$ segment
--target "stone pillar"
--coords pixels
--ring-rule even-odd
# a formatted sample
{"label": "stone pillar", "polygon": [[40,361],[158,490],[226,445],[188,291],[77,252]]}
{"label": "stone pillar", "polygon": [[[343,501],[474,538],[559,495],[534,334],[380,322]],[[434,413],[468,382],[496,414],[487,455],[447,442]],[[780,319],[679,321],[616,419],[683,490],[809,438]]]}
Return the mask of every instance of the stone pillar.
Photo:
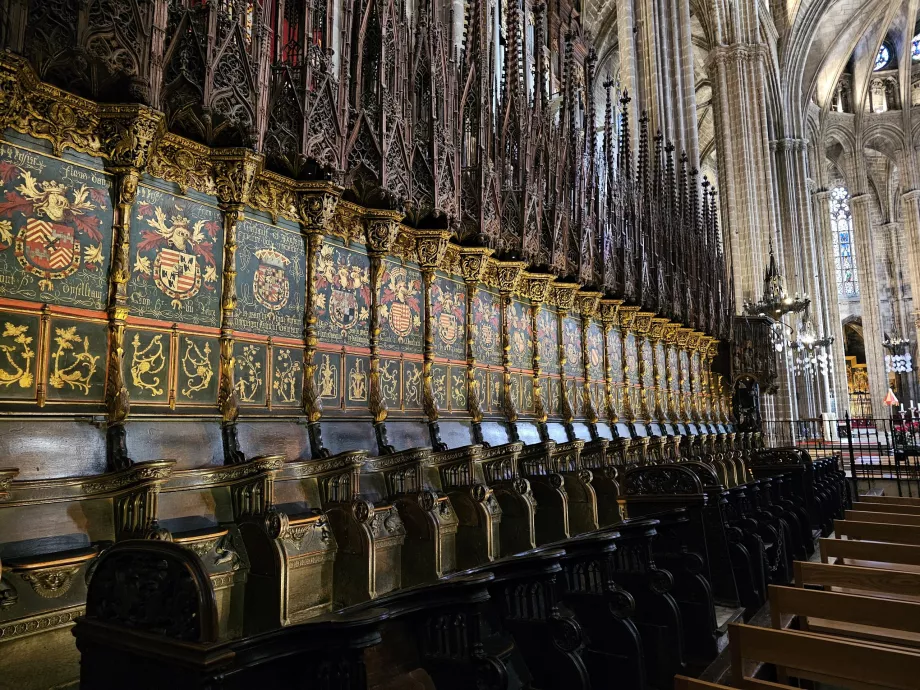
{"label": "stone pillar", "polygon": [[849,395],[846,377],[846,368],[844,354],[844,337],[838,302],[836,275],[830,214],[830,190],[821,190],[813,193],[812,202],[814,225],[816,229],[815,248],[817,259],[818,280],[827,288],[820,294],[820,301],[814,301],[815,311],[822,311],[826,331],[822,334],[834,337],[834,343],[830,346],[828,368],[832,369],[828,382],[832,387],[836,404],[836,413],[841,419],[848,410]]}
{"label": "stone pillar", "polygon": [[887,418],[889,412],[883,402],[888,389],[888,382],[884,364],[884,350],[882,344],[882,330],[879,299],[878,282],[873,274],[875,269],[874,260],[876,250],[869,207],[870,199],[869,194],[861,193],[850,198],[853,223],[853,232],[856,244],[856,262],[860,277],[860,288],[864,339],[872,409],[874,417],[880,419]]}
{"label": "stone pillar", "polygon": [[[910,325],[910,332],[905,334],[916,343],[920,343],[920,189],[915,189],[904,193],[901,197],[901,214],[907,249],[909,283],[912,289],[913,309],[913,321]],[[913,294],[915,287],[918,292],[917,296]]]}
{"label": "stone pillar", "polygon": [[695,86],[694,57],[691,32],[690,7],[690,0],[669,0],[672,10],[675,37],[677,66],[679,73],[679,106],[682,112],[681,149],[686,152],[693,165],[699,166],[700,156],[697,119],[698,119]]}
{"label": "stone pillar", "polygon": [[[638,114],[636,110],[640,109],[639,100],[636,58],[636,43],[634,30],[636,25],[633,0],[616,0],[617,34],[620,64],[619,68],[621,89],[631,95],[634,110],[630,115],[630,120],[638,123]],[[630,127],[630,150],[635,153],[639,148],[639,127]]]}

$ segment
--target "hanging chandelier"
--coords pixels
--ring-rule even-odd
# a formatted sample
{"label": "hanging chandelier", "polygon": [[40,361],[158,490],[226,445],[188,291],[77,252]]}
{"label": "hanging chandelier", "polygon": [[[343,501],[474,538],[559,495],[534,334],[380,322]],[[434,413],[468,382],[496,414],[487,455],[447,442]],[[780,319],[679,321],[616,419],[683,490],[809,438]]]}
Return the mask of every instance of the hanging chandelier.
{"label": "hanging chandelier", "polygon": [[762,298],[757,303],[745,302],[743,311],[748,315],[766,315],[778,320],[788,313],[797,313],[805,311],[811,302],[808,294],[799,295],[798,291],[792,297],[786,293],[783,278],[778,269],[771,239],[769,254],[769,261],[764,275],[763,292]]}

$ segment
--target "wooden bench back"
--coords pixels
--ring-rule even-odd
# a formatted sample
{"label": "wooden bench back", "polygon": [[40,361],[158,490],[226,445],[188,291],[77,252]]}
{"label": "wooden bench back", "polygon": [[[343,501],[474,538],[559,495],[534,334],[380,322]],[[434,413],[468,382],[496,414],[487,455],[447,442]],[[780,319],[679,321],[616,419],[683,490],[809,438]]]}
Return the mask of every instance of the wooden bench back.
{"label": "wooden bench back", "polygon": [[909,505],[920,507],[920,498],[872,495],[860,495],[858,498],[859,502],[869,503],[886,504]]}
{"label": "wooden bench back", "polygon": [[867,522],[856,522],[848,520],[834,520],[834,526],[836,536],[854,540],[861,540],[883,542],[898,544],[920,545],[920,526],[914,526],[899,524],[873,523]]}
{"label": "wooden bench back", "polygon": [[794,582],[796,587],[804,587],[808,585],[828,587],[837,587],[871,592],[909,596],[920,596],[920,573],[915,573],[877,568],[796,561],[794,565]]}
{"label": "wooden bench back", "polygon": [[823,538],[818,541],[822,563],[828,563],[833,558],[841,558],[916,566],[920,566],[920,546],[907,544],[885,543],[866,541]]}
{"label": "wooden bench back", "polygon": [[856,511],[888,513],[894,513],[920,516],[920,505],[907,505],[892,503],[855,502],[851,508]]}
{"label": "wooden bench back", "polygon": [[729,624],[729,633],[733,683],[734,687],[759,687],[746,684],[742,661],[747,659],[774,664],[792,676],[845,688],[864,690],[868,688],[888,688],[900,690],[915,690],[920,672],[920,652],[881,645],[872,644],[789,630],[784,631],[739,624]]}
{"label": "wooden bench back", "polygon": [[844,516],[846,520],[857,522],[882,523],[904,525],[920,526],[920,515],[916,515],[873,511],[847,510]]}

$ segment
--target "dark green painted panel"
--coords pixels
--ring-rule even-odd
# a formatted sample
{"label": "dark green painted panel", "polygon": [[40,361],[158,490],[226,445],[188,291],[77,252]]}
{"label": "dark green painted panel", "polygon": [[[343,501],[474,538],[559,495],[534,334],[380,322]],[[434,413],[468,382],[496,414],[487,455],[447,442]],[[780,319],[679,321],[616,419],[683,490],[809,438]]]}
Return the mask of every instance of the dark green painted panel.
{"label": "dark green painted panel", "polygon": [[515,368],[532,369],[533,365],[533,332],[530,305],[518,300],[512,300],[507,313],[509,331],[511,366]]}
{"label": "dark green painted panel", "polygon": [[234,345],[234,384],[241,405],[262,406],[266,405],[267,353],[267,345],[259,343],[236,341]]}
{"label": "dark green painted panel", "polygon": [[339,353],[317,352],[315,356],[316,369],[315,374],[315,384],[324,408],[329,409],[338,409],[342,407],[343,393],[343,383],[344,375],[342,369],[342,357]]}
{"label": "dark green painted panel", "polygon": [[403,366],[403,403],[404,409],[418,410],[422,408],[422,363],[414,361],[404,361]]}
{"label": "dark green painted panel", "polygon": [[219,341],[215,338],[181,335],[179,339],[178,366],[177,405],[204,404],[216,404],[219,378]]}
{"label": "dark green painted panel", "polygon": [[389,359],[383,358],[380,363],[381,379],[381,388],[384,401],[388,407],[395,409],[400,408],[401,382],[401,361],[397,359]]}
{"label": "dark green painted panel", "polygon": [[107,279],[111,254],[113,213],[111,194],[112,178],[100,172],[52,157],[35,153],[8,143],[0,143],[0,287],[0,296],[18,299],[93,309],[104,309],[107,299]]}
{"label": "dark green painted panel", "polygon": [[47,400],[60,400],[90,402],[103,401],[104,395],[107,349],[107,324],[103,322],[91,322],[54,318],[50,322],[50,337],[47,376]]}
{"label": "dark green painted panel", "polygon": [[238,302],[234,319],[236,330],[274,336],[301,338],[303,331],[305,292],[305,259],[304,242],[301,234],[246,218],[237,229],[238,249],[236,257]]}
{"label": "dark green painted panel", "polygon": [[135,402],[167,403],[169,399],[169,373],[172,341],[169,333],[139,329],[126,329],[124,341],[124,365],[126,384],[131,400]]}
{"label": "dark green painted panel", "polygon": [[346,371],[346,407],[367,407],[370,382],[369,365],[367,358],[363,356],[347,355],[345,359]]}
{"label": "dark green painted panel", "polygon": [[451,365],[449,371],[450,409],[455,412],[462,412],[467,410],[467,371],[466,366],[457,366]]}
{"label": "dark green painted panel", "polygon": [[299,348],[275,345],[272,351],[272,370],[271,401],[273,406],[298,407],[302,404],[303,375],[303,351]]}
{"label": "dark green painted panel", "polygon": [[8,312],[0,312],[0,382],[0,399],[36,400],[36,376],[40,321],[37,315]]}
{"label": "dark green painted panel", "polygon": [[466,286],[461,282],[452,280],[439,273],[432,285],[432,310],[434,341],[434,351],[436,356],[459,360],[466,360],[466,342],[465,331],[466,309]]}
{"label": "dark green painted panel", "polygon": [[220,326],[220,299],[222,275],[223,234],[221,213],[215,208],[145,186],[140,186],[131,223],[131,277],[129,283],[129,300],[132,314],[159,320],[213,327]]}
{"label": "dark green painted panel", "polygon": [[346,248],[326,239],[317,257],[316,276],[316,301],[317,335],[320,342],[367,347],[369,343],[369,317],[370,299],[369,260],[365,252]]}
{"label": "dark green painted panel", "polygon": [[421,272],[415,267],[384,259],[380,296],[380,348],[415,354],[421,354],[423,346]]}
{"label": "dark green painted panel", "polygon": [[479,289],[472,305],[473,317],[473,352],[478,363],[493,365],[502,365],[501,346],[501,322],[499,296],[494,292],[484,289]]}

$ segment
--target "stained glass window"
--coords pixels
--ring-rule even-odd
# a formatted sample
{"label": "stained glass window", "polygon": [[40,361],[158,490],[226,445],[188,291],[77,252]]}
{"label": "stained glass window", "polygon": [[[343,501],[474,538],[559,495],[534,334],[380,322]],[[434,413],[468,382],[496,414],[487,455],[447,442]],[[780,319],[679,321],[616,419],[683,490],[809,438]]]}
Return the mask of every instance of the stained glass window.
{"label": "stained glass window", "polygon": [[890,49],[887,44],[882,44],[876,57],[873,70],[877,71],[883,69],[889,64],[891,57]]}
{"label": "stained glass window", "polygon": [[845,187],[839,186],[832,189],[830,199],[830,208],[836,278],[839,295],[847,298],[859,296],[859,287],[854,252],[852,232],[852,218],[849,203],[849,194]]}
{"label": "stained glass window", "polygon": [[920,33],[912,39],[911,48],[911,59],[914,61],[920,61]]}

